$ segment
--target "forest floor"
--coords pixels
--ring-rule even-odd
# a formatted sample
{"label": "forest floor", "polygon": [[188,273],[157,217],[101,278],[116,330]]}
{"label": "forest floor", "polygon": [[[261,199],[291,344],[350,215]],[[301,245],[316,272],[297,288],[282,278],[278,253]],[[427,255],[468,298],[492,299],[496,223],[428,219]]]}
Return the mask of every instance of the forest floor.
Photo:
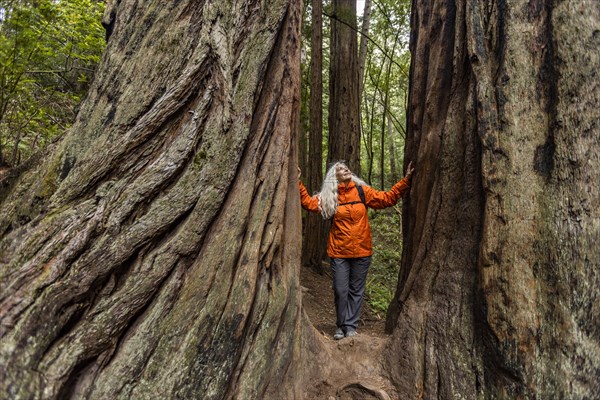
{"label": "forest floor", "polygon": [[321,364],[326,366],[319,380],[306,391],[305,398],[313,400],[389,400],[397,398],[395,389],[382,369],[382,360],[388,336],[384,331],[385,318],[373,311],[367,302],[363,303],[362,317],[359,323],[357,336],[334,341],[332,337],[335,330],[335,312],[330,267],[326,267],[323,276],[310,268],[301,267],[301,282],[303,294],[303,306],[313,326],[321,337],[321,342],[324,346],[322,356],[327,361]]}

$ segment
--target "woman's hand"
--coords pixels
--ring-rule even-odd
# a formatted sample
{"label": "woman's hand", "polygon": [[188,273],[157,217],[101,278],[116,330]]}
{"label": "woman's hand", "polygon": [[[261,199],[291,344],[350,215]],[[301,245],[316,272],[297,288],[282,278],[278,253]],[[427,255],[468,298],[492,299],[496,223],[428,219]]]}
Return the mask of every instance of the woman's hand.
{"label": "woman's hand", "polygon": [[405,176],[408,180],[410,180],[414,171],[414,167],[412,165],[412,160],[407,167],[407,172]]}

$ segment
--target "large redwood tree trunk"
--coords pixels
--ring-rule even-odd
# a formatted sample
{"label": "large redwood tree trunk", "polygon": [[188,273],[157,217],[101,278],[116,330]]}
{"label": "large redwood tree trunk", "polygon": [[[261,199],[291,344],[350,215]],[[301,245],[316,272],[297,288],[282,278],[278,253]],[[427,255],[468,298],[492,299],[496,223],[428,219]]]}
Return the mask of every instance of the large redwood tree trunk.
{"label": "large redwood tree trunk", "polygon": [[412,58],[406,160],[415,160],[417,168],[410,195],[404,206],[404,254],[396,301],[391,310],[387,325],[394,330],[388,349],[387,367],[403,398],[597,398],[600,394],[600,259],[597,242],[600,229],[600,177],[598,121],[600,53],[600,9],[594,1],[470,1],[413,1],[411,46]]}
{"label": "large redwood tree trunk", "polygon": [[301,318],[298,284],[300,226],[294,146],[299,106],[299,1],[274,0],[266,8],[256,1],[219,2],[199,1],[163,2],[124,0],[109,4],[104,22],[111,37],[96,79],[74,125],[52,156],[6,188],[1,202],[0,281],[0,394],[7,399],[64,398],[294,398],[301,392],[293,366],[299,355],[298,336]]}

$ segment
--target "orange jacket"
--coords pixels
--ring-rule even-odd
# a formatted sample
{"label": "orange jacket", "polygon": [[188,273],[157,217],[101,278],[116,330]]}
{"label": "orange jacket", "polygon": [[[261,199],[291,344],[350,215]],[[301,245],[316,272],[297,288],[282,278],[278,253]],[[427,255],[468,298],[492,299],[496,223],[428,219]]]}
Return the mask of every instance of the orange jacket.
{"label": "orange jacket", "polygon": [[[354,204],[339,205],[332,221],[332,226],[329,234],[327,254],[332,258],[355,258],[372,256],[372,239],[366,207],[362,203],[355,183],[351,181],[347,185],[342,183],[338,185],[338,203],[359,202]],[[378,191],[368,186],[363,186],[367,206],[376,209],[381,209],[395,205],[409,187],[408,179],[403,178],[388,191]],[[302,207],[309,211],[318,212],[318,197],[309,195],[301,181],[299,184]]]}

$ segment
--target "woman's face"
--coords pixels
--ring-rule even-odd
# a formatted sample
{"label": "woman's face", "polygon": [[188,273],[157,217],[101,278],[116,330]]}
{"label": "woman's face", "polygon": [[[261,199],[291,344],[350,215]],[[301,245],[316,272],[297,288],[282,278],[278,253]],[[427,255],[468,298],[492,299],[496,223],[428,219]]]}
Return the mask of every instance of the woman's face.
{"label": "woman's face", "polygon": [[352,174],[348,167],[347,166],[343,164],[339,164],[336,168],[336,177],[339,183],[345,183],[349,182],[352,178]]}

